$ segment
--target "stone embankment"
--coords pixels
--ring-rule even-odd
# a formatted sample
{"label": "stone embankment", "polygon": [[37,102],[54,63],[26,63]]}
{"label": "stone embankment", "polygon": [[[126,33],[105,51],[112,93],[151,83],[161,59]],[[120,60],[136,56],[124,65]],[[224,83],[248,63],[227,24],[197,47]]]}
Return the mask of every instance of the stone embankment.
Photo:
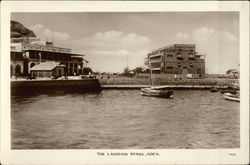
{"label": "stone embankment", "polygon": [[[169,79],[157,78],[153,80],[153,85],[156,86],[160,85],[167,86],[170,88],[179,89],[209,89],[213,87],[220,88],[226,88],[228,84],[232,83],[236,83],[239,81],[236,79],[223,79],[215,78],[217,79],[212,78],[198,79]],[[137,89],[151,86],[151,82],[150,79],[136,78],[130,78],[126,77],[118,78],[120,77],[116,78],[111,78],[99,79],[100,84],[103,89]]]}

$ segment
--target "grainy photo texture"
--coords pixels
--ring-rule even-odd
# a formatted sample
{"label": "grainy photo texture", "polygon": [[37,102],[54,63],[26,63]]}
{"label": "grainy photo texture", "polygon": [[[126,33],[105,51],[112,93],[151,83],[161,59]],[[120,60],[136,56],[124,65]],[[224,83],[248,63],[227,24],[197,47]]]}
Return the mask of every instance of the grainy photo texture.
{"label": "grainy photo texture", "polygon": [[240,78],[239,45],[239,12],[100,12],[52,13],[46,12],[40,13],[28,12],[24,13],[12,12],[11,17],[11,59],[10,63],[11,91],[11,149],[18,149],[215,149],[240,148],[240,90],[239,82]]}

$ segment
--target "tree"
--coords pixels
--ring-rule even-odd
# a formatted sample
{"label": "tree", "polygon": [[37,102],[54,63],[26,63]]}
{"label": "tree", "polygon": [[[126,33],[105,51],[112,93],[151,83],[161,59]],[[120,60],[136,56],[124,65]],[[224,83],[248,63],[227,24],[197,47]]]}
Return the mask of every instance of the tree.
{"label": "tree", "polygon": [[142,73],[143,72],[142,69],[143,71],[142,67],[137,67],[133,70],[135,74],[136,73]]}
{"label": "tree", "polygon": [[92,74],[93,73],[91,68],[89,67],[84,67],[83,72],[84,75],[87,75],[91,73]]}
{"label": "tree", "polygon": [[123,76],[127,76],[131,77],[132,75],[130,72],[129,68],[127,67],[124,69]]}

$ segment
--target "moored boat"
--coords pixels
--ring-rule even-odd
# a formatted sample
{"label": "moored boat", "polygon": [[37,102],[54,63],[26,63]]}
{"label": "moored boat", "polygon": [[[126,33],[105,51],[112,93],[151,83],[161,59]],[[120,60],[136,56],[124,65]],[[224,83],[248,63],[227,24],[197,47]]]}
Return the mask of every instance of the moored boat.
{"label": "moored boat", "polygon": [[224,93],[224,98],[227,100],[240,102],[240,97],[239,93],[234,94],[230,93]]}
{"label": "moored boat", "polygon": [[210,87],[210,92],[212,92],[213,93],[218,91],[218,89],[214,87],[212,87],[211,89]]}
{"label": "moored boat", "polygon": [[173,91],[168,89],[165,87],[151,87],[149,88],[142,88],[141,90],[141,94],[144,96],[158,97],[165,98],[173,98]]}

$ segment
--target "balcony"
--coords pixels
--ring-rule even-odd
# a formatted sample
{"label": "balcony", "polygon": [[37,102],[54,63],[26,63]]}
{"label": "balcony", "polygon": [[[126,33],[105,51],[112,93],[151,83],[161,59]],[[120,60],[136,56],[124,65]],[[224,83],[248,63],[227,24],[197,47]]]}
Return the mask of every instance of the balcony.
{"label": "balcony", "polygon": [[159,54],[154,54],[150,55],[150,58],[162,56],[162,54],[158,53]]}
{"label": "balcony", "polygon": [[161,59],[152,59],[151,58],[150,63],[154,63],[161,62]]}
{"label": "balcony", "polygon": [[188,57],[190,59],[195,59],[195,56],[193,54],[189,54]]}
{"label": "balcony", "polygon": [[183,60],[183,58],[182,54],[177,54],[176,58],[177,56],[177,60]]}

